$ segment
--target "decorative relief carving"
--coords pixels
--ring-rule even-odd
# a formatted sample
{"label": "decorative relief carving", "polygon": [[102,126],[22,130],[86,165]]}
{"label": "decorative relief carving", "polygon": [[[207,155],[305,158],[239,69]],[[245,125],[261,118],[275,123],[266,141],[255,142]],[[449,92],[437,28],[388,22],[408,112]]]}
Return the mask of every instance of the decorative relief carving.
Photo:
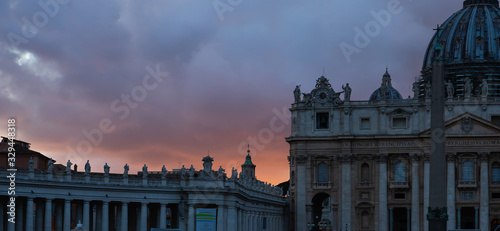
{"label": "decorative relief carving", "polygon": [[448,111],[451,112],[453,111],[453,105],[448,105],[447,108]]}
{"label": "decorative relief carving", "polygon": [[452,152],[447,152],[446,155],[446,159],[447,161],[452,162],[456,160],[456,158],[457,154]]}
{"label": "decorative relief carving", "polygon": [[308,156],[302,155],[298,156],[295,157],[297,163],[300,164],[306,163],[308,159]]}
{"label": "decorative relief carving", "polygon": [[430,161],[431,154],[429,153],[423,153],[423,156],[422,156],[425,162],[426,160],[426,162]]}
{"label": "decorative relief carving", "polygon": [[352,161],[356,160],[356,156],[352,154],[339,154],[338,156],[338,160],[342,163],[350,163]]}
{"label": "decorative relief carving", "polygon": [[422,155],[421,153],[410,153],[410,157],[412,161],[418,162],[420,159]]}
{"label": "decorative relief carving", "polygon": [[472,118],[468,116],[464,116],[466,117],[462,118],[462,122],[461,127],[462,131],[466,134],[468,134],[472,131],[473,127]]}
{"label": "decorative relief carving", "polygon": [[374,159],[379,162],[387,162],[388,156],[388,154],[386,153],[378,153],[374,155]]}
{"label": "decorative relief carving", "polygon": [[488,161],[488,160],[490,153],[486,152],[482,152],[478,153],[479,160],[482,161]]}

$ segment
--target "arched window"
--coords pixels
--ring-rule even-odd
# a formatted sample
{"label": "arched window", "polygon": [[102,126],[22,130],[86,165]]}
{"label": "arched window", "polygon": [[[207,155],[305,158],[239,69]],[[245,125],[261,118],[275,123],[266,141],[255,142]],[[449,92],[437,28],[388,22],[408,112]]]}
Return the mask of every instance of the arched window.
{"label": "arched window", "polygon": [[495,182],[500,182],[500,163],[498,162],[494,162],[492,165],[492,181]]}
{"label": "arched window", "polygon": [[367,229],[371,228],[369,226],[369,213],[367,211],[363,211],[361,214],[361,223],[362,229]]}
{"label": "arched window", "polygon": [[363,163],[361,166],[361,182],[364,183],[368,183],[370,182],[369,165],[367,163]]}
{"label": "arched window", "polygon": [[462,180],[465,181],[473,181],[473,170],[474,166],[473,162],[469,160],[465,160],[463,163],[462,170]]}
{"label": "arched window", "polygon": [[324,163],[320,163],[318,166],[318,183],[327,183],[328,181],[328,165]]}
{"label": "arched window", "polygon": [[395,166],[395,182],[406,182],[405,175],[405,164],[402,162],[398,162]]}

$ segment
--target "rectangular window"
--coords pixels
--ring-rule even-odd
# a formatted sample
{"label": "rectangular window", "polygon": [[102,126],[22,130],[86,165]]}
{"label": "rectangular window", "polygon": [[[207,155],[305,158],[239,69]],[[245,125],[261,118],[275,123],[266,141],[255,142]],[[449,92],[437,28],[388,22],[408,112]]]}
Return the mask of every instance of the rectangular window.
{"label": "rectangular window", "polygon": [[360,129],[363,130],[367,130],[371,129],[370,118],[361,118],[360,125]]}
{"label": "rectangular window", "polygon": [[492,115],[491,118],[491,122],[496,124],[499,125],[500,125],[500,115]]}
{"label": "rectangular window", "polygon": [[329,127],[329,113],[327,112],[318,112],[320,113],[316,113],[316,129],[328,129]]}
{"label": "rectangular window", "polygon": [[492,199],[500,199],[500,193],[492,193]]}
{"label": "rectangular window", "polygon": [[462,180],[465,181],[473,181],[474,177],[473,176],[474,168],[474,164],[473,162],[469,160],[465,160],[463,163],[462,170]]}
{"label": "rectangular window", "polygon": [[327,183],[328,181],[328,165],[324,163],[322,163],[318,165],[318,183]]}
{"label": "rectangular window", "polygon": [[403,118],[399,117],[401,118],[393,118],[393,128],[407,128],[407,118]]}

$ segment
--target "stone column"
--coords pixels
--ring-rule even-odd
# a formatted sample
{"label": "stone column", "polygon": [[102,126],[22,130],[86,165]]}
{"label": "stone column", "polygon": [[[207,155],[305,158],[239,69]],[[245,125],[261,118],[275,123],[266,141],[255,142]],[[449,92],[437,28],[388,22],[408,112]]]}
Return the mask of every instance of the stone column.
{"label": "stone column", "polygon": [[165,229],[166,227],[166,212],[167,210],[166,205],[165,203],[161,203],[160,206],[160,228],[161,228]]}
{"label": "stone column", "polygon": [[343,226],[347,225],[348,229],[352,229],[351,222],[351,164],[352,154],[343,154],[340,158],[342,169],[342,191],[341,196],[342,200],[341,213],[342,213],[341,217],[341,221]]}
{"label": "stone column", "polygon": [[102,204],[102,231],[108,231],[109,229],[109,202],[107,201],[103,201]]}
{"label": "stone column", "polygon": [[428,209],[429,205],[430,183],[430,153],[424,153],[423,157],[424,161],[424,188],[423,192],[424,196],[423,217],[424,217],[423,221],[424,231],[428,231],[429,229],[429,224],[427,218]]}
{"label": "stone column", "polygon": [[[195,231],[195,210],[194,205],[193,203],[189,203],[188,208],[188,217],[187,215],[188,223],[188,231]],[[218,223],[218,219],[217,217],[217,221]]]}
{"label": "stone column", "polygon": [[48,198],[46,199],[45,208],[45,215],[44,230],[47,231],[52,231],[52,200]]}
{"label": "stone column", "polygon": [[[33,198],[28,197],[27,200],[26,217],[26,231],[33,231],[34,229],[33,222],[34,224],[33,217],[33,213],[34,209]],[[2,215],[3,217],[3,214]]]}
{"label": "stone column", "polygon": [[128,203],[126,202],[122,202],[121,215],[121,227],[122,231],[127,231],[128,229]]}
{"label": "stone column", "polygon": [[488,159],[489,153],[488,153],[482,152],[484,153],[479,153],[480,165],[480,227],[481,231],[488,231],[489,229],[489,200],[488,183],[489,185],[488,176]]}
{"label": "stone column", "polygon": [[140,227],[140,231],[147,231],[147,202],[142,202],[141,205],[141,214]]}
{"label": "stone column", "polygon": [[447,206],[448,214],[447,229],[451,230],[455,229],[456,222],[455,207],[455,197],[456,193],[455,192],[455,162],[456,154],[454,153],[448,153],[446,154],[447,164]]}
{"label": "stone column", "polygon": [[419,196],[420,189],[419,184],[420,186],[419,177],[419,168],[420,154],[418,153],[413,153],[412,156],[412,191],[411,204],[412,202],[411,211],[411,230],[419,231],[420,229],[420,194]]}
{"label": "stone column", "polygon": [[89,230],[90,228],[90,201],[86,200],[84,200],[83,205],[83,219],[82,224],[86,230]]}
{"label": "stone column", "polygon": [[224,220],[225,222],[224,215],[224,210],[223,205],[218,205],[217,212],[217,231],[224,231]]}
{"label": "stone column", "polygon": [[237,229],[237,211],[235,206],[233,205],[229,205],[228,208],[227,226],[227,230],[231,230],[236,231]]}
{"label": "stone column", "polygon": [[[384,231],[388,230],[387,201],[387,154],[383,153],[383,154],[377,154],[379,165],[379,212],[378,210],[379,215],[379,219],[378,223],[379,227],[378,231]],[[340,226],[343,227],[344,225]]]}
{"label": "stone column", "polygon": [[63,226],[63,230],[66,231],[71,229],[71,200],[67,199],[66,199],[64,203],[64,215]]}
{"label": "stone column", "polygon": [[297,173],[296,177],[297,181],[296,188],[297,189],[296,200],[295,216],[296,224],[296,230],[306,230],[307,226],[306,203],[307,199],[306,188],[307,184],[306,179],[306,165],[308,157],[306,156],[296,156]]}

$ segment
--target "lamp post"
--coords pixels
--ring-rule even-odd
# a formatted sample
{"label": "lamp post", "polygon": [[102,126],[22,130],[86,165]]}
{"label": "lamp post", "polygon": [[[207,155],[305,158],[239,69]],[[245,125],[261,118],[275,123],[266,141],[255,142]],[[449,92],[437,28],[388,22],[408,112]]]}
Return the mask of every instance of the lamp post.
{"label": "lamp post", "polygon": [[311,231],[315,226],[316,225],[312,222],[311,222],[307,224],[307,226],[309,229],[309,231]]}

